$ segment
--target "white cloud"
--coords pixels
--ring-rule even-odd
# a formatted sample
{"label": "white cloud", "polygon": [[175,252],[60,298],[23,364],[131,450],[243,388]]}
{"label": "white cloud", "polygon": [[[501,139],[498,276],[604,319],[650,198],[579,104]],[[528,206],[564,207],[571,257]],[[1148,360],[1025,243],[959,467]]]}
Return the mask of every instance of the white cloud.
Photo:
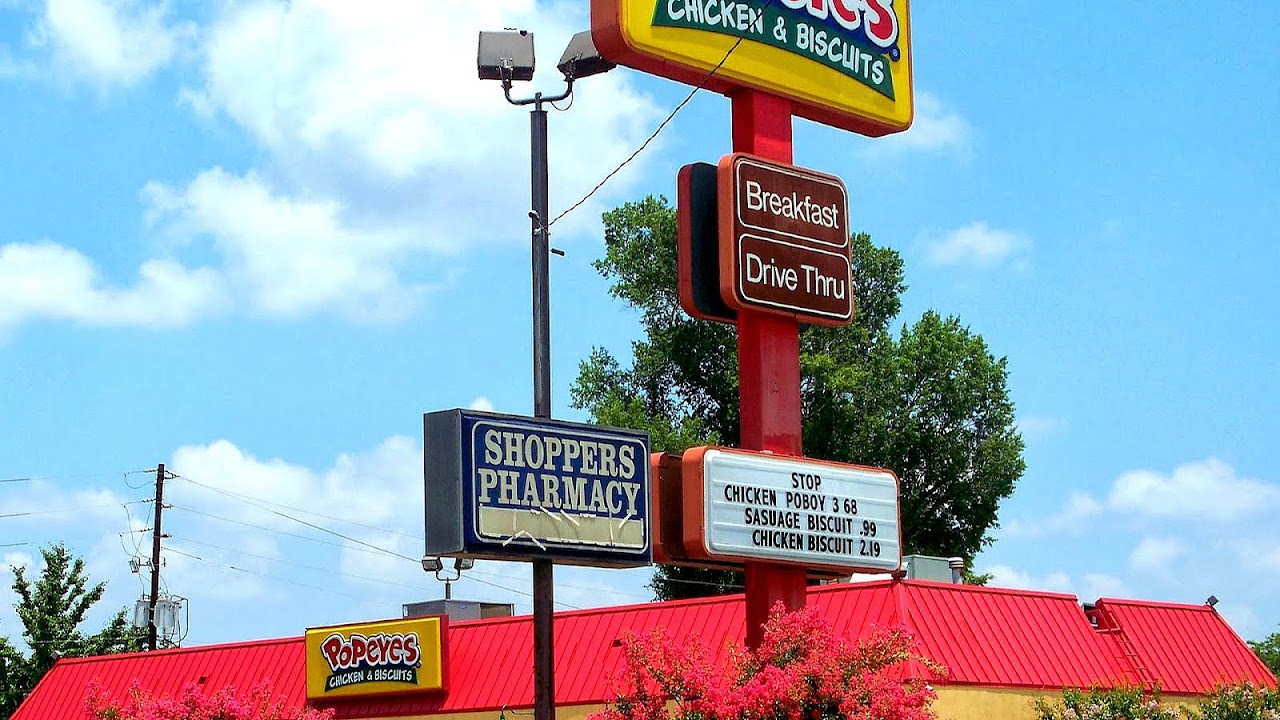
{"label": "white cloud", "polygon": [[163,327],[180,325],[216,310],[220,306],[222,287],[217,274],[206,268],[189,270],[170,260],[151,260],[140,265],[137,285],[126,289],[106,287],[90,260],[76,251],[51,242],[0,245],[0,332],[34,318],[62,319],[93,325]]}
{"label": "white cloud", "polygon": [[1158,516],[1198,517],[1230,521],[1280,506],[1280,487],[1256,479],[1239,477],[1230,465],[1214,457],[1203,461],[1181,465],[1169,475],[1149,470],[1135,470],[1124,473],[1113,483],[1108,502],[1112,508],[1143,515]]}
{"label": "white cloud", "polygon": [[43,16],[32,34],[33,43],[50,46],[56,73],[67,77],[86,80],[104,88],[117,85],[128,86],[136,84],[170,61],[178,50],[180,40],[191,32],[189,27],[168,24],[166,4],[144,4],[130,0],[107,2],[103,0],[48,0]]}
{"label": "white cloud", "polygon": [[1077,596],[1087,601],[1105,597],[1120,598],[1132,597],[1134,593],[1125,581],[1112,575],[1097,573],[1086,573],[1083,577],[1082,582],[1076,592]]}
{"label": "white cloud", "polygon": [[[151,182],[141,191],[149,221],[178,241],[169,249],[175,257],[143,264],[138,287],[124,291],[104,287],[89,258],[54,246],[12,246],[6,263],[42,261],[43,276],[18,288],[0,288],[0,330],[35,317],[92,323],[175,326],[190,323],[225,306],[257,315],[288,318],[331,313],[362,321],[398,320],[415,311],[435,283],[451,283],[465,266],[454,257],[477,244],[523,241],[528,233],[528,123],[525,109],[508,106],[498,84],[478,81],[473,65],[477,30],[516,25],[537,26],[540,48],[560,47],[587,19],[575,3],[539,4],[526,0],[389,1],[370,8],[320,1],[230,3],[211,8],[209,25],[199,29],[170,20],[167,4],[145,5],[135,0],[50,0],[32,36],[68,68],[103,85],[137,82],[189,45],[200,59],[199,74],[182,92],[196,110],[231,118],[259,148],[257,167],[245,170],[207,169],[186,183]],[[645,138],[661,113],[650,98],[635,91],[626,72],[593,77],[578,86],[573,109],[550,122],[551,211],[555,213],[586,193]],[[561,244],[598,225],[599,210],[627,194],[649,151],[594,198],[554,228]],[[213,266],[192,270],[180,263],[193,242],[212,246]],[[535,88],[561,87],[558,75],[546,62]]]}
{"label": "white cloud", "polygon": [[356,227],[346,222],[341,204],[329,198],[298,199],[276,195],[257,173],[237,176],[216,167],[199,175],[187,188],[179,190],[153,182],[144,189],[149,219],[185,241],[208,236],[222,258],[223,270],[237,295],[245,297],[255,311],[271,316],[294,316],[333,308],[350,317],[365,319],[395,318],[411,310],[427,288],[403,282],[396,269],[420,244],[406,228]]}
{"label": "white cloud", "polygon": [[910,152],[969,151],[973,130],[966,119],[957,112],[949,108],[937,97],[927,92],[917,92],[915,96],[915,115],[911,126],[907,131],[873,140],[867,147],[867,153],[873,156],[895,156]]}
{"label": "white cloud", "polygon": [[1167,537],[1144,537],[1130,554],[1129,561],[1130,567],[1137,571],[1155,574],[1167,574],[1185,550],[1184,545],[1178,539]]}
{"label": "white cloud", "polygon": [[469,408],[473,410],[489,412],[493,412],[495,408],[492,402],[488,397],[482,396],[478,396],[470,403]]}
{"label": "white cloud", "polygon": [[1015,569],[1006,565],[993,565],[983,570],[993,576],[989,584],[993,587],[1000,587],[1068,593],[1074,595],[1084,601],[1089,601],[1102,597],[1124,597],[1132,594],[1127,585],[1121,580],[1111,575],[1100,573],[1086,573],[1078,580],[1065,572],[1057,571],[1040,576]]}
{"label": "white cloud", "polygon": [[[420,566],[405,559],[420,557],[422,541],[422,451],[412,439],[394,436],[367,453],[340,455],[329,469],[318,471],[277,458],[261,459],[226,440],[176,449],[170,466],[183,477],[165,487],[177,510],[196,507],[202,514],[182,516],[200,525],[188,524],[189,534],[176,534],[171,546],[203,560],[185,559],[181,567],[172,569],[170,583],[175,587],[199,587],[207,582],[202,576],[212,573],[233,583],[218,598],[230,602],[256,597],[297,595],[297,583],[319,587],[337,595],[354,595],[352,587],[369,583],[333,573],[345,573],[393,581],[422,583]],[[302,572],[306,579],[282,583],[263,578],[290,578],[300,573],[289,566],[294,557],[310,557],[320,571]],[[231,527],[237,540],[216,542],[205,538],[224,536]],[[398,558],[369,549],[370,545],[405,556]]]}
{"label": "white cloud", "polygon": [[[405,437],[391,437],[369,453],[340,455],[330,469],[320,472],[279,459],[261,460],[224,439],[205,445],[185,446],[175,450],[171,468],[195,482],[272,504],[274,510],[288,515],[297,510],[342,518],[353,524],[381,527],[401,527],[410,523],[421,524],[420,503],[410,502],[413,496],[421,497],[422,452],[415,442]],[[184,492],[199,492],[202,504],[212,502],[235,510],[236,515],[275,527],[287,525],[296,528],[300,526],[266,508],[254,509],[239,499],[211,495],[209,490],[179,483]]]}
{"label": "white cloud", "polygon": [[928,242],[926,246],[927,258],[932,264],[953,266],[964,265],[988,268],[1011,264],[1016,267],[1025,266],[1026,257],[1032,246],[1030,238],[1023,234],[991,227],[986,222],[977,222],[951,231],[940,237]]}
{"label": "white cloud", "polygon": [[[354,214],[413,221],[434,246],[460,249],[477,240],[519,236],[529,223],[521,207],[527,207],[528,114],[505,103],[498,83],[478,81],[474,65],[477,31],[506,26],[535,24],[545,58],[587,20],[570,4],[538,6],[528,0],[380,2],[375,12],[357,4],[302,0],[291,3],[264,2],[231,6],[206,33],[204,85],[185,92],[194,107],[227,115],[266,149],[274,184],[288,195],[301,187],[337,197]],[[550,124],[552,211],[583,194],[635,148],[655,123],[659,112],[650,99],[635,92],[626,73],[613,73],[580,83],[571,113],[555,114]],[[634,172],[626,172],[578,215],[595,218],[599,204],[623,195]],[[534,87],[560,87],[558,75],[547,62]],[[595,222],[574,217],[565,226]]]}
{"label": "white cloud", "polygon": [[1006,539],[1020,538],[1025,539],[1036,538],[1049,533],[1078,532],[1085,529],[1084,521],[1104,511],[1103,505],[1086,493],[1073,493],[1061,510],[1047,517],[1030,522],[1013,520],[1003,526],[1000,532],[1000,537]]}
{"label": "white cloud", "polygon": [[23,567],[30,567],[33,563],[33,558],[29,553],[23,552],[8,552],[4,553],[2,562],[4,568]]}
{"label": "white cloud", "polygon": [[1021,589],[1044,590],[1055,592],[1070,592],[1071,579],[1068,574],[1061,572],[1055,572],[1038,577],[1005,565],[994,565],[986,568],[984,572],[993,575],[989,584],[993,587],[1004,587]]}

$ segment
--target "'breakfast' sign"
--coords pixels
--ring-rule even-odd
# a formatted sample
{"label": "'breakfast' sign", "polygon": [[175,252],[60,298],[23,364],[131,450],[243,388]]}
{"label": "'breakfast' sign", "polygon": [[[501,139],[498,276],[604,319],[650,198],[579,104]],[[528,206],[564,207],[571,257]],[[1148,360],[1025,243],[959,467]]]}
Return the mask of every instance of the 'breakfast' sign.
{"label": "'breakfast' sign", "polygon": [[721,294],[725,304],[734,309],[749,309],[793,316],[800,321],[828,325],[845,325],[852,320],[854,307],[850,256],[847,191],[837,177],[740,153],[723,157],[718,168]]}

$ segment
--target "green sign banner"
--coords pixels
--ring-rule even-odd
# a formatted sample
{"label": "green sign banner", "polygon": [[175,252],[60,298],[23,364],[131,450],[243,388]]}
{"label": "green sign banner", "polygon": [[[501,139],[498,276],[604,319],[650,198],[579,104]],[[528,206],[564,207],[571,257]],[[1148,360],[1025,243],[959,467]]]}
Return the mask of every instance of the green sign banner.
{"label": "green sign banner", "polygon": [[763,43],[818,62],[859,82],[892,100],[895,96],[888,57],[867,47],[835,26],[808,22],[800,15],[783,7],[774,7],[774,0],[762,3],[757,0],[660,0],[657,4],[652,22],[654,26],[703,30]]}

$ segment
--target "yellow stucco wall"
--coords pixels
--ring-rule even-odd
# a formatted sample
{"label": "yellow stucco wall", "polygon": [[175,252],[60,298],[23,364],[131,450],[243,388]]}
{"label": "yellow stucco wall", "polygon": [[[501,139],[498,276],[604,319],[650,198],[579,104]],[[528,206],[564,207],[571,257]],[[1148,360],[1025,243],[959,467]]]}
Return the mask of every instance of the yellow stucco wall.
{"label": "yellow stucco wall", "polygon": [[[1059,701],[1063,695],[1061,689],[1005,689],[958,686],[939,686],[933,708],[940,720],[1032,720],[1036,718],[1035,701],[1042,698],[1050,702]],[[1163,696],[1160,703],[1181,713],[1185,708],[1196,708],[1199,698]]]}
{"label": "yellow stucco wall", "polygon": [[936,688],[938,697],[933,706],[938,718],[945,720],[1030,720],[1035,719],[1034,704],[1038,698],[1052,699],[1061,697],[1061,691],[1010,689],[1000,689],[958,686],[940,686]]}

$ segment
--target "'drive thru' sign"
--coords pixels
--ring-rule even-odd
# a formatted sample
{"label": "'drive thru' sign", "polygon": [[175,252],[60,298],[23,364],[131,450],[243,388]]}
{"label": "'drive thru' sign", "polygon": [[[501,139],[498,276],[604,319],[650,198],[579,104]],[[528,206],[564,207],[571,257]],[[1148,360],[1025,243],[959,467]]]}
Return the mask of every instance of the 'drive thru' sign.
{"label": "'drive thru' sign", "polygon": [[719,169],[721,296],[729,307],[785,314],[804,322],[828,325],[848,324],[853,314],[853,292],[851,287],[846,188],[838,178],[740,153],[723,157]]}

